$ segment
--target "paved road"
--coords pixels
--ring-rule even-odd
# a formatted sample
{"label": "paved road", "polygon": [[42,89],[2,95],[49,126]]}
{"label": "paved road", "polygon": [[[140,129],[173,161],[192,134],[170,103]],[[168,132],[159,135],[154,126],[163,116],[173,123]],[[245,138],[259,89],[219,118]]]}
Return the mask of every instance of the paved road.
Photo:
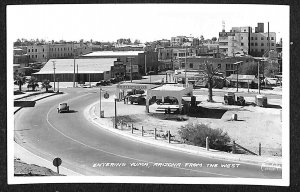
{"label": "paved road", "polygon": [[[222,177],[271,178],[281,178],[281,171],[275,171],[265,172],[261,171],[261,166],[233,162],[208,158],[172,150],[164,149],[130,140],[102,129],[87,121],[83,114],[85,107],[99,99],[99,90],[95,88],[88,89],[78,88],[76,89],[64,89],[66,94],[55,96],[51,98],[37,102],[35,107],[24,108],[15,115],[15,135],[19,143],[31,152],[51,161],[56,157],[60,157],[63,161],[63,166],[84,175],[106,175],[129,176],[181,176]],[[58,103],[63,101],[68,101],[71,111],[70,113],[62,113],[58,114],[56,108]],[[236,168],[224,168],[220,165],[230,164]],[[197,167],[186,166],[186,163],[198,163]],[[212,168],[212,164],[218,164],[218,167]],[[111,88],[104,88],[112,92]],[[108,166],[106,163],[115,163]],[[166,163],[164,164],[154,164],[156,163]]]}

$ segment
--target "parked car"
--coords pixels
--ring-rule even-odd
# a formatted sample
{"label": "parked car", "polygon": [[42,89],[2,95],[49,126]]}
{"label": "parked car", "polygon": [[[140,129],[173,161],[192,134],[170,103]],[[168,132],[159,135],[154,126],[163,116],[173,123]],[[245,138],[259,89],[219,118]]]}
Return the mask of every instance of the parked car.
{"label": "parked car", "polygon": [[67,103],[61,103],[59,104],[57,109],[58,113],[65,112],[69,112],[69,107]]}
{"label": "parked car", "polygon": [[137,95],[133,95],[129,96],[129,100],[131,104],[136,103],[139,105],[142,105],[146,103],[146,100],[144,95],[140,94],[135,94]]}

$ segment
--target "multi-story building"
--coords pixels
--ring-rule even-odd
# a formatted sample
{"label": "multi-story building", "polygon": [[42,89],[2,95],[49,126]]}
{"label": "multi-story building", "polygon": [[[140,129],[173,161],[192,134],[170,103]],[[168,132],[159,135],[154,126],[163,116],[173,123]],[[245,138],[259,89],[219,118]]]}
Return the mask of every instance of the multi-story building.
{"label": "multi-story building", "polygon": [[187,57],[186,62],[187,60],[187,66],[185,66],[185,58],[181,58],[177,61],[179,61],[175,67],[177,69],[187,69],[187,71],[197,71],[201,70],[201,67],[205,62],[212,63],[213,67],[219,69],[219,72],[223,74],[223,76],[229,76],[232,74],[236,74],[237,72],[237,67],[238,67],[236,63],[241,61],[244,62],[240,65],[246,65],[249,63],[255,62],[254,61],[253,57],[252,57],[246,56],[248,57],[228,57],[224,58],[206,57]]}
{"label": "multi-story building", "polygon": [[31,62],[46,62],[50,59],[53,59],[58,58],[56,59],[70,58],[74,57],[74,53],[75,51],[75,55],[81,55],[86,54],[92,52],[92,47],[82,43],[78,43],[74,44],[70,43],[65,43],[67,44],[53,44],[37,45],[27,46],[27,54],[30,61]]}
{"label": "multi-story building", "polygon": [[250,55],[260,57],[264,55],[267,51],[272,50],[276,50],[276,33],[274,32],[270,32],[268,33],[251,33],[250,36],[251,36],[250,43],[250,51],[249,53]]}
{"label": "multi-story building", "polygon": [[181,46],[187,39],[187,37],[185,36],[178,36],[176,37],[171,37],[171,46]]}
{"label": "multi-story building", "polygon": [[228,32],[223,31],[219,33],[219,48],[220,52],[228,56],[233,56],[248,55],[256,56],[260,57],[264,55],[266,51],[272,50],[276,50],[276,32],[264,32],[264,23],[258,23],[258,25],[255,29],[255,33],[252,32],[252,28],[248,26],[246,27],[234,27]]}

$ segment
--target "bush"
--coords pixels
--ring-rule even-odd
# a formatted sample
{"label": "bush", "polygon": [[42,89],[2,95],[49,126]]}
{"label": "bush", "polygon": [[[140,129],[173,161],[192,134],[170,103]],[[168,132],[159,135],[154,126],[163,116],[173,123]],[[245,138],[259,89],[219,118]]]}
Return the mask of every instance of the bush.
{"label": "bush", "polygon": [[228,132],[224,132],[220,129],[213,129],[211,128],[207,125],[202,123],[198,124],[197,124],[190,123],[185,126],[181,127],[178,132],[181,138],[182,140],[183,138],[184,143],[190,144],[202,147],[206,147],[206,137],[210,138],[209,139],[209,147],[213,149],[225,151],[230,151],[230,146],[228,146],[231,140],[227,133]]}

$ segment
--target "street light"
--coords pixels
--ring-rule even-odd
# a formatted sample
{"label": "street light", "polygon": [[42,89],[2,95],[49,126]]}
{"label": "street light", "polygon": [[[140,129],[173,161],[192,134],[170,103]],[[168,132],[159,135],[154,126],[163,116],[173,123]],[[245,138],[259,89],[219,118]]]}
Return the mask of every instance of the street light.
{"label": "street light", "polygon": [[54,74],[53,73],[54,79],[54,92],[55,90],[55,68],[56,70],[55,65],[56,65],[55,62],[57,61],[51,61],[53,62],[53,66]]}
{"label": "street light", "polygon": [[102,98],[101,94],[102,88],[100,84],[100,118],[103,118],[102,113],[101,100],[101,96]]}
{"label": "street light", "polygon": [[117,128],[117,99],[116,95],[112,98],[114,98],[115,109],[115,113],[114,124],[114,128],[118,129]]}
{"label": "street light", "polygon": [[58,85],[58,89],[57,93],[59,93],[59,78],[57,78]]}

